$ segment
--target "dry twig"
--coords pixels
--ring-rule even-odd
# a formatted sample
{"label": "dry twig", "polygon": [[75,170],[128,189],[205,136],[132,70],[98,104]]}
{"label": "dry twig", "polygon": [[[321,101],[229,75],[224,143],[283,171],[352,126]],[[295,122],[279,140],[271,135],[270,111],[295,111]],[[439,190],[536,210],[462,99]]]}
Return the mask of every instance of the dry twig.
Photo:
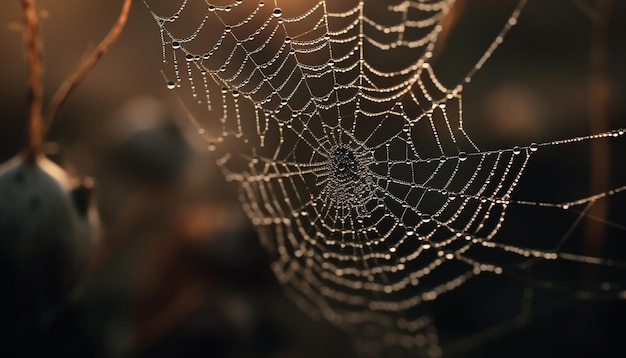
{"label": "dry twig", "polygon": [[[601,133],[607,131],[609,127],[609,110],[611,94],[611,83],[608,76],[609,60],[609,42],[608,37],[610,29],[610,18],[613,6],[613,0],[597,0],[595,12],[599,15],[593,19],[593,29],[590,56],[591,73],[590,94],[590,133]],[[599,193],[607,191],[610,185],[610,150],[608,141],[592,141],[591,146],[591,175],[590,192]],[[599,255],[602,250],[604,238],[606,234],[606,227],[596,220],[587,220],[585,247],[586,253],[590,255]],[[599,201],[589,210],[589,217],[594,217],[606,218],[608,211],[608,203],[604,201]]]}
{"label": "dry twig", "polygon": [[29,116],[28,117],[28,133],[26,153],[26,157],[29,161],[35,159],[41,152],[43,134],[41,129],[43,88],[42,78],[43,70],[40,41],[38,31],[38,18],[35,7],[34,0],[22,0],[22,4],[25,26],[25,35],[27,51],[29,79],[28,80],[28,100],[27,98]]}
{"label": "dry twig", "polygon": [[46,132],[57,115],[60,108],[65,102],[70,94],[86,76],[97,63],[100,59],[110,48],[115,42],[119,36],[127,20],[132,2],[132,0],[124,0],[120,14],[115,24],[108,34],[91,54],[81,61],[78,67],[72,75],[66,79],[58,89],[51,101],[49,106],[44,125],[44,133]]}

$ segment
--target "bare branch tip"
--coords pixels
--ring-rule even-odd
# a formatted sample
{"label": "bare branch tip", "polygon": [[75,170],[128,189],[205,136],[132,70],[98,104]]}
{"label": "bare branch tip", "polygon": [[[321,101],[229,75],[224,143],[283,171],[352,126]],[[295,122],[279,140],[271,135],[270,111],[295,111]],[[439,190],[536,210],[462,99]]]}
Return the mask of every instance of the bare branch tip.
{"label": "bare branch tip", "polygon": [[71,93],[89,73],[98,62],[109,50],[116,41],[121,33],[126,23],[130,9],[132,4],[132,0],[124,0],[121,10],[116,22],[107,35],[92,52],[83,58],[76,69],[62,84],[56,92],[50,103],[44,124],[45,128],[44,132],[46,132],[58,114],[59,110],[66,101]]}

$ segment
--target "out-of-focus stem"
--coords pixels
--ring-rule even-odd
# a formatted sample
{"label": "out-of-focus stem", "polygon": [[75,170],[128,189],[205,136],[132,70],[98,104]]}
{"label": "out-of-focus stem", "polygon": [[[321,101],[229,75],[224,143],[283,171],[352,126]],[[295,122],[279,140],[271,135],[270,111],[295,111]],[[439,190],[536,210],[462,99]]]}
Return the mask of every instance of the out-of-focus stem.
{"label": "out-of-focus stem", "polygon": [[441,22],[442,30],[438,35],[436,45],[432,53],[431,62],[437,59],[445,47],[449,36],[452,30],[457,23],[467,3],[467,0],[457,0],[444,18]]}
{"label": "out-of-focus stem", "polygon": [[24,27],[28,64],[28,93],[27,97],[28,113],[28,126],[26,156],[27,160],[34,160],[41,153],[43,132],[42,134],[42,107],[43,87],[42,80],[43,68],[40,41],[38,32],[39,22],[35,6],[34,0],[21,0],[24,18],[25,28]]}
{"label": "out-of-focus stem", "polygon": [[128,17],[132,0],[124,0],[120,14],[115,24],[108,34],[91,54],[82,60],[78,67],[72,75],[68,77],[58,89],[51,101],[46,117],[45,127],[46,132],[57,115],[60,108],[65,102],[70,94],[80,83],[97,63],[100,59],[110,48],[115,42],[123,29]]}
{"label": "out-of-focus stem", "polygon": [[[607,71],[609,63],[609,46],[608,42],[609,28],[609,19],[612,7],[612,0],[596,0],[597,17],[593,18],[593,29],[590,56],[591,73],[590,94],[590,133],[600,133],[608,131],[609,111],[609,105],[611,93],[611,87]],[[590,187],[591,193],[599,193],[607,191],[609,187],[610,171],[610,157],[609,142],[605,140],[591,141],[591,180]],[[586,254],[591,255],[599,255],[602,249],[605,233],[605,226],[596,220],[588,220],[586,224],[585,246]],[[589,211],[589,216],[605,218],[608,210],[608,202],[603,200],[596,203]]]}

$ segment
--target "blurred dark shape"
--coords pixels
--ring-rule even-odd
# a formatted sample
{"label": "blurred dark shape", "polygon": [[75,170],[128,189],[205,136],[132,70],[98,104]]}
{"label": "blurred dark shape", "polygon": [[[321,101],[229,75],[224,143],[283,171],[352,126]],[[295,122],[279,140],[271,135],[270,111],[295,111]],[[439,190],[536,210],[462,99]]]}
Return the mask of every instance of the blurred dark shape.
{"label": "blurred dark shape", "polygon": [[95,128],[89,151],[97,154],[97,167],[93,168],[102,235],[96,246],[91,276],[72,305],[53,323],[56,333],[52,353],[62,356],[101,357],[197,357],[264,357],[295,356],[299,357],[350,356],[350,341],[344,333],[326,323],[314,322],[285,298],[269,267],[269,260],[238,204],[218,201],[227,187],[212,164],[214,159],[198,154],[158,101],[146,98],[139,98],[131,101],[110,120],[106,128]]}
{"label": "blurred dark shape", "polygon": [[172,179],[172,175],[179,172],[185,163],[190,151],[184,140],[179,128],[171,123],[163,123],[161,126],[142,130],[135,134],[117,150],[113,154],[113,164],[128,175],[145,180],[165,180]]}
{"label": "blurred dark shape", "polygon": [[67,174],[48,159],[40,158],[35,161],[24,161],[17,157],[0,169],[0,280],[3,284],[3,292],[0,296],[0,315],[2,322],[0,330],[0,357],[29,356],[49,348],[52,329],[51,324],[68,302],[71,293],[85,269],[89,255],[90,247],[85,211],[76,207],[74,199],[79,198],[87,205],[85,195],[72,194]]}
{"label": "blurred dark shape", "polygon": [[105,224],[112,224],[118,215],[123,211],[128,199],[143,189],[149,187],[166,189],[175,185],[174,181],[181,178],[183,172],[189,164],[192,153],[192,149],[180,129],[158,101],[147,97],[139,97],[130,101],[102,128],[95,130],[95,150],[101,157],[96,173],[98,185],[98,206],[100,218]]}

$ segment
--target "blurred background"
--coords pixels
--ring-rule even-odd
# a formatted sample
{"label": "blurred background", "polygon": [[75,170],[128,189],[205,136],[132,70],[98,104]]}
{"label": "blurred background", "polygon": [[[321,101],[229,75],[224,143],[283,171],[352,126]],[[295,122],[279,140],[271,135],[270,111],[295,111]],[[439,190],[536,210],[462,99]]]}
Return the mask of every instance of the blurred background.
{"label": "blurred background", "polygon": [[[236,188],[225,181],[176,99],[165,85],[158,28],[142,1],[135,1],[122,36],[71,96],[51,130],[46,152],[72,174],[83,189],[85,212],[97,211],[100,219],[92,221],[91,256],[77,288],[40,328],[9,343],[13,354],[58,356],[221,357],[347,357],[355,355],[350,337],[327,323],[312,321],[283,296],[269,269],[269,261],[238,204]],[[530,0],[517,25],[464,92],[465,129],[482,149],[508,148],[626,127],[626,21],[626,1]],[[437,300],[432,309],[443,340],[462,342],[449,352],[468,357],[618,356],[624,356],[626,305],[612,297],[602,300],[573,300],[539,311],[529,324],[494,335],[495,339],[471,339],[476,326],[482,330],[490,322],[508,322],[519,311],[520,291],[503,278],[460,289]],[[548,148],[535,154],[515,194],[515,199],[557,202],[572,200],[626,184],[625,143],[624,138]],[[39,1],[45,70],[45,98],[49,99],[65,77],[79,64],[81,57],[104,37],[118,15],[121,1]],[[26,93],[26,70],[19,1],[9,0],[0,4],[0,162],[13,157],[25,143]],[[434,66],[445,84],[456,84],[481,55],[506,20],[516,2],[497,0],[459,0],[458,17]],[[626,202],[623,195],[610,202],[602,216],[619,227],[604,225],[600,232],[581,226],[571,237],[584,245],[587,236],[602,235],[604,244],[581,248],[588,253],[605,257],[626,258]],[[577,216],[511,211],[500,237],[519,235],[520,228],[529,229],[528,238],[539,241],[561,237]],[[605,65],[594,65],[599,40],[607,54]],[[604,18],[607,26],[599,35],[595,25]],[[606,19],[598,9],[607,4],[611,6]],[[3,332],[13,329],[2,320]],[[597,166],[598,154],[605,165]]]}

